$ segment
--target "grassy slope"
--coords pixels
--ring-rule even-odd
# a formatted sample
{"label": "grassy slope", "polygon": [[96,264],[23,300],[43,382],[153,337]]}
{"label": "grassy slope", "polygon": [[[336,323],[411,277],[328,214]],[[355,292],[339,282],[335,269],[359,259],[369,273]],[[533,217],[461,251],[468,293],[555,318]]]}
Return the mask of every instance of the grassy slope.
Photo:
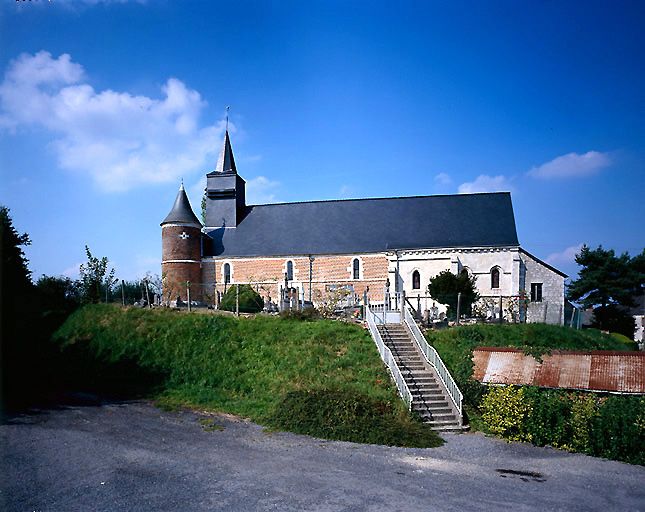
{"label": "grassy slope", "polygon": [[428,331],[426,336],[430,344],[436,348],[463,393],[472,425],[476,428],[483,428],[479,421],[476,409],[483,392],[483,387],[472,380],[472,352],[478,346],[511,347],[522,349],[527,353],[537,357],[556,349],[569,350],[635,350],[634,343],[623,336],[610,334],[604,334],[596,330],[576,330],[565,327],[541,324],[486,325],[478,324],[436,331]]}
{"label": "grassy slope", "polygon": [[[302,431],[285,423],[284,418],[276,421],[276,412],[293,393],[332,390],[346,397],[365,397],[377,407],[383,406],[402,431],[411,429],[419,440],[412,442],[395,436],[381,437],[374,432],[335,436],[324,430],[309,429],[308,433],[318,436],[379,443],[430,446],[440,443],[434,433],[411,419],[398,396],[368,334],[358,326],[330,321],[307,322],[262,316],[246,319],[209,315],[184,314],[167,310],[122,309],[114,306],[96,305],[83,308],[72,315],[55,336],[66,345],[84,345],[95,355],[108,362],[131,360],[144,370],[167,374],[159,398],[162,403],[194,405],[243,415],[261,423],[291,430]],[[294,418],[295,423],[304,424],[307,418]],[[361,428],[374,429],[366,420]],[[363,411],[364,417],[369,419],[370,413]]]}

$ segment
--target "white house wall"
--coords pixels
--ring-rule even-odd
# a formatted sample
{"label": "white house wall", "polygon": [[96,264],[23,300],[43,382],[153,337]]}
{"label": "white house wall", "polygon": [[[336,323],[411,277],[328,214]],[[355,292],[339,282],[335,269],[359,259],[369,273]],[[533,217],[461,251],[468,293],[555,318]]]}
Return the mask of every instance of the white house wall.
{"label": "white house wall", "polygon": [[[398,253],[399,274],[401,278],[398,288],[405,291],[408,296],[426,295],[430,279],[444,270],[448,270],[456,274],[467,268],[470,274],[476,277],[477,289],[481,296],[504,296],[517,295],[519,291],[519,257],[517,248],[508,248],[494,249],[482,248],[480,249],[456,249],[416,251],[402,251]],[[490,272],[495,266],[500,268],[500,287],[495,289],[491,288]],[[416,270],[420,271],[421,286],[419,290],[412,290],[412,273]],[[397,259],[396,254],[391,254],[389,258],[390,275],[394,275]]]}
{"label": "white house wall", "polygon": [[[470,274],[476,277],[477,290],[482,298],[518,296],[523,290],[530,299],[531,283],[542,283],[542,303],[528,303],[526,320],[531,323],[538,322],[561,324],[563,318],[564,296],[564,277],[517,247],[499,248],[435,249],[400,251],[388,253],[388,267],[391,290],[404,291],[413,302],[415,297],[428,295],[427,288],[430,279],[443,271],[448,270],[456,274],[467,268]],[[500,279],[499,288],[491,288],[491,270],[497,266],[500,271]],[[416,290],[412,288],[412,275],[415,270],[420,272],[420,289]],[[432,304],[423,298],[421,304],[422,309],[432,308]],[[446,308],[437,304],[440,312],[445,312]],[[395,284],[398,267],[399,282]]]}

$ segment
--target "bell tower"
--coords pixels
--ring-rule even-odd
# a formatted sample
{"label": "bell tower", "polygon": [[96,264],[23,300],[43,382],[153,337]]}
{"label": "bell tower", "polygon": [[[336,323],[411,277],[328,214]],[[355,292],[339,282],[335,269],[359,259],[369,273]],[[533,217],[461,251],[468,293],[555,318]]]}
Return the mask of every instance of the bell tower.
{"label": "bell tower", "polygon": [[228,228],[235,228],[241,219],[245,209],[245,181],[238,175],[229,136],[228,130],[226,130],[223,144],[215,170],[207,174],[206,201],[206,225],[207,229]]}
{"label": "bell tower", "polygon": [[162,262],[163,300],[167,301],[176,300],[179,296],[183,301],[187,301],[187,282],[191,282],[191,300],[202,300],[201,279],[201,232],[202,224],[195,215],[192,209],[182,183],[177,194],[173,207],[161,224],[162,230]]}

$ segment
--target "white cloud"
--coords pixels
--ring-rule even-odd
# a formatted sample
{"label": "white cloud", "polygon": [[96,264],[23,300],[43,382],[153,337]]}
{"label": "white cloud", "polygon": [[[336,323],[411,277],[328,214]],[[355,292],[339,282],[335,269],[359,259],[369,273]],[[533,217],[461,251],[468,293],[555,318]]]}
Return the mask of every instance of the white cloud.
{"label": "white cloud", "polygon": [[590,151],[583,154],[571,153],[560,156],[548,162],[529,170],[527,174],[534,177],[546,179],[555,178],[559,178],[580,177],[594,174],[611,165],[612,161],[608,153],[604,153],[595,151]]}
{"label": "white cloud", "polygon": [[63,276],[73,279],[79,279],[80,275],[80,268],[79,268],[82,263],[78,263],[64,270],[62,273]]}
{"label": "white cloud", "polygon": [[435,183],[441,186],[447,186],[451,184],[452,180],[450,176],[446,173],[441,172],[443,173],[436,174],[434,178]]}
{"label": "white cloud", "polygon": [[488,192],[511,191],[514,190],[506,177],[502,175],[494,176],[484,175],[480,175],[472,182],[465,182],[458,186],[458,193],[462,194]]}
{"label": "white cloud", "polygon": [[246,182],[246,200],[247,204],[262,204],[278,202],[275,195],[275,191],[281,184],[277,181],[272,181],[263,176],[259,176]]}
{"label": "white cloud", "polygon": [[149,183],[169,182],[203,169],[207,162],[215,158],[223,129],[223,122],[200,128],[199,117],[206,104],[198,92],[189,88],[181,81],[170,77],[161,88],[162,95],[159,99],[110,90],[96,91],[87,81],[83,67],[66,54],[53,58],[50,53],[42,51],[34,55],[23,54],[9,64],[0,88],[0,127],[12,130],[33,127],[45,128],[56,137],[51,146],[54,150],[61,168],[89,174],[99,186],[108,191],[125,190]]}
{"label": "white cloud", "polygon": [[583,244],[581,242],[580,244],[573,246],[568,247],[562,251],[550,254],[546,259],[546,262],[554,266],[570,264],[575,262],[575,256],[579,253],[581,249]]}

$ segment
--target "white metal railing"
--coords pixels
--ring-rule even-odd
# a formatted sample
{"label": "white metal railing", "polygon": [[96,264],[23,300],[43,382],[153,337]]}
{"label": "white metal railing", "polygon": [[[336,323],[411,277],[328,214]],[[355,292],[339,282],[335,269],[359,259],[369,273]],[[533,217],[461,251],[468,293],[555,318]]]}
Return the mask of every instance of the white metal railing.
{"label": "white metal railing", "polygon": [[435,369],[447,392],[458,411],[460,425],[462,424],[463,418],[462,406],[463,396],[456,383],[437,352],[434,347],[430,346],[418,327],[411,313],[409,307],[404,307],[404,320],[410,331],[414,340],[426,359]]}
{"label": "white metal railing", "polygon": [[375,320],[377,324],[396,323],[400,323],[400,308],[403,298],[403,294],[399,292],[392,292],[384,291],[382,296],[372,293],[367,296],[367,307],[375,316]]}
{"label": "white metal railing", "polygon": [[382,339],[375,322],[375,318],[376,314],[369,309],[365,307],[367,324],[371,335],[377,346],[380,355],[383,361],[388,368],[397,386],[399,393],[406,404],[409,410],[411,410],[412,402],[412,395],[390,350],[385,344]]}

